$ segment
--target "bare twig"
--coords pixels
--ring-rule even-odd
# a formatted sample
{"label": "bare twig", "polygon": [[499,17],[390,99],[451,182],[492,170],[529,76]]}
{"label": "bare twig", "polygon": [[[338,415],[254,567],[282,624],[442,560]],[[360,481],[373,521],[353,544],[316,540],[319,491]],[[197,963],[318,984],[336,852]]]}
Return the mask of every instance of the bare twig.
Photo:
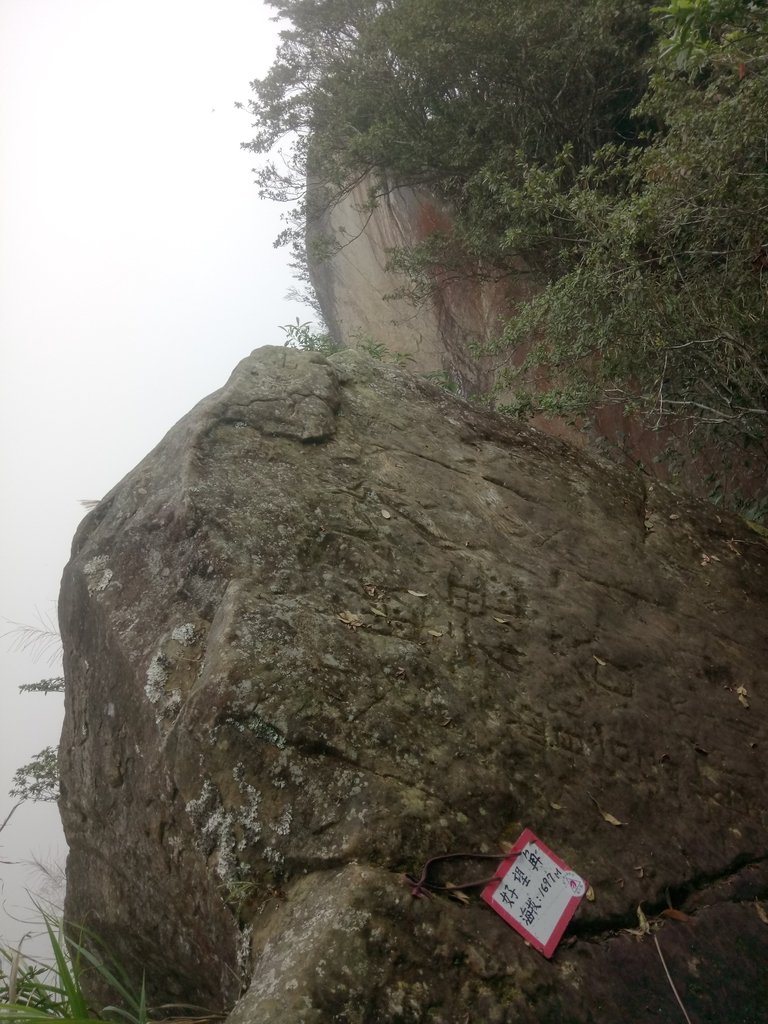
{"label": "bare twig", "polygon": [[664,387],[666,380],[666,374],[668,358],[668,353],[665,353],[664,360],[664,365],[661,372],[658,389],[658,403],[659,411],[655,426],[658,429],[662,421],[664,414]]}
{"label": "bare twig", "polygon": [[15,804],[14,804],[7,816],[0,826],[0,832],[2,832],[8,823],[15,811],[21,804],[24,801],[19,801]]}
{"label": "bare twig", "polygon": [[670,974],[665,961],[656,934],[653,938],[663,967],[671,988],[676,999],[688,1024],[693,1024],[688,1014],[676,988]]}

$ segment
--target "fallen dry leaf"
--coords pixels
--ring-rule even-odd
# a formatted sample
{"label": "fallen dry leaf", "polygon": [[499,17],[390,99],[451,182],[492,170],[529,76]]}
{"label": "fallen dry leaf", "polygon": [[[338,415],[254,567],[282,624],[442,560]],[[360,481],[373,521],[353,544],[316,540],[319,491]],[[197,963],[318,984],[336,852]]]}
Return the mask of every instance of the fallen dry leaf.
{"label": "fallen dry leaf", "polygon": [[356,614],[348,610],[345,610],[337,614],[337,618],[352,629],[358,628],[363,625],[363,620]]}
{"label": "fallen dry leaf", "polygon": [[616,827],[622,827],[628,823],[619,820],[613,815],[603,809],[595,798],[590,794],[588,794],[598,810],[603,819],[608,823]]}
{"label": "fallen dry leaf", "polygon": [[672,908],[667,908],[661,912],[660,917],[670,919],[682,922],[687,922],[691,920],[690,916],[679,910]]}
{"label": "fallen dry leaf", "polygon": [[768,914],[765,909],[759,901],[756,898],[755,903],[755,908],[758,915],[762,922],[768,925]]}
{"label": "fallen dry leaf", "polygon": [[595,893],[593,888],[590,884],[584,897],[590,902],[594,902],[596,897],[595,898]]}
{"label": "fallen dry leaf", "polygon": [[375,606],[371,606],[370,611],[374,614],[381,617],[386,617],[386,612],[380,608]]}
{"label": "fallen dry leaf", "polygon": [[635,868],[634,866],[634,870],[638,875],[638,877],[642,879],[644,876],[644,867],[642,866],[636,866]]}
{"label": "fallen dry leaf", "polygon": [[680,515],[675,513],[669,515],[669,519],[672,520],[676,520],[680,519]]}
{"label": "fallen dry leaf", "polygon": [[514,833],[510,832],[507,834],[502,836],[499,840],[498,848],[504,856],[507,856],[517,840],[520,832]]}
{"label": "fallen dry leaf", "polygon": [[551,801],[550,806],[553,810],[558,810],[556,811],[562,810],[562,805],[552,802]]}
{"label": "fallen dry leaf", "polygon": [[431,629],[427,631],[429,635],[438,638],[442,637],[444,634],[444,632],[436,630]]}
{"label": "fallen dry leaf", "polygon": [[468,904],[471,902],[469,896],[463,891],[450,882],[446,882],[445,888],[447,891],[450,897],[464,904]]}
{"label": "fallen dry leaf", "polygon": [[501,624],[508,624],[508,619],[498,617],[494,616],[494,620],[498,623]]}
{"label": "fallen dry leaf", "polygon": [[410,589],[406,592],[412,596],[422,598],[427,596],[427,594],[422,592],[418,592]]}
{"label": "fallen dry leaf", "polygon": [[626,933],[639,937],[649,934],[651,932],[651,928],[647,918],[642,909],[642,905],[640,903],[637,908],[638,927],[625,929]]}
{"label": "fallen dry leaf", "polygon": [[739,686],[736,690],[738,697],[739,703],[746,708],[751,707],[747,698],[747,691],[745,687]]}
{"label": "fallen dry leaf", "polygon": [[391,514],[388,510],[384,509],[381,509],[381,514],[384,519],[389,519],[391,518]]}
{"label": "fallen dry leaf", "polygon": [[593,654],[593,657],[595,661],[596,661],[598,665],[605,667],[607,663],[602,659],[596,655]]}

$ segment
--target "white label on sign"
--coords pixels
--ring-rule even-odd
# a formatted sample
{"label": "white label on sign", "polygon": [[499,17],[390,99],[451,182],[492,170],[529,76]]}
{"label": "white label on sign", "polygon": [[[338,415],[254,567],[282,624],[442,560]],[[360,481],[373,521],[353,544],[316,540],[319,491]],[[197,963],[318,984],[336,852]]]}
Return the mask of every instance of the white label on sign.
{"label": "white label on sign", "polygon": [[527,829],[515,845],[509,857],[505,859],[495,880],[483,891],[483,897],[504,919],[547,957],[551,956],[587,888],[586,882],[555,855]]}

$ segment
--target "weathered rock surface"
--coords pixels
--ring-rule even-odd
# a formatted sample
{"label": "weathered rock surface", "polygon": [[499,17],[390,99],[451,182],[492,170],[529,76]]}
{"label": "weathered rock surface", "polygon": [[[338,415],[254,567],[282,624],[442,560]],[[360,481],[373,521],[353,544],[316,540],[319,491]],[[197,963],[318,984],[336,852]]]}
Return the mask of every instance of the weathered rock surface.
{"label": "weathered rock surface", "polygon": [[[739,522],[552,439],[482,413],[416,379],[347,351],[331,358],[266,347],[241,362],[225,387],[202,402],[82,522],[65,572],[60,607],[68,693],[61,751],[62,814],[70,849],[66,916],[94,929],[149,982],[154,999],[230,1007],[250,981],[231,1024],[395,1024],[399,1022],[648,1022],[681,1017],[655,941],[693,1021],[763,1022],[768,1001],[768,902],[766,650],[768,546]],[[584,901],[551,963],[530,948],[484,904],[414,899],[401,879],[436,853],[500,850],[528,826],[593,884],[595,902]],[[654,935],[634,936],[638,903],[651,918],[670,902],[691,919],[662,921]],[[481,861],[448,874],[453,882],[488,873]]]}

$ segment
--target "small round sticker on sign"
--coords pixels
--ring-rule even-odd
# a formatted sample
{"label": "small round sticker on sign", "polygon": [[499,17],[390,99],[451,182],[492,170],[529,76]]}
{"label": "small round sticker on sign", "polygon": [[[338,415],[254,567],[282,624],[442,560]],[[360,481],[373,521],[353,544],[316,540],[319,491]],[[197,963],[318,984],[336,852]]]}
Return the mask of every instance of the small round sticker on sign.
{"label": "small round sticker on sign", "polygon": [[586,891],[586,887],[583,879],[573,871],[565,871],[562,876],[562,880],[569,889],[574,897],[582,897]]}

